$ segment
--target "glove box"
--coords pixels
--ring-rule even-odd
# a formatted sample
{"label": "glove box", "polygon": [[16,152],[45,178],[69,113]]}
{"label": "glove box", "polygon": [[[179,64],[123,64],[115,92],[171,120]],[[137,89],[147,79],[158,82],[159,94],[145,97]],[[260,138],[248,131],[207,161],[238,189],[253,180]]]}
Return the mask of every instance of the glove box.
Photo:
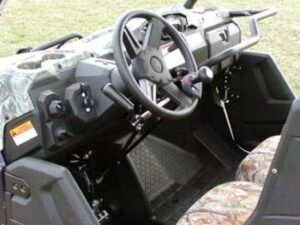
{"label": "glove box", "polygon": [[[220,27],[210,30],[205,33],[205,37],[207,42],[208,47],[208,51],[209,57],[211,57],[217,54],[222,52],[224,50],[234,46],[241,42],[241,34],[239,26],[234,23],[230,23]],[[225,60],[224,60],[221,64],[222,69],[230,65],[234,62],[234,58],[230,58]]]}

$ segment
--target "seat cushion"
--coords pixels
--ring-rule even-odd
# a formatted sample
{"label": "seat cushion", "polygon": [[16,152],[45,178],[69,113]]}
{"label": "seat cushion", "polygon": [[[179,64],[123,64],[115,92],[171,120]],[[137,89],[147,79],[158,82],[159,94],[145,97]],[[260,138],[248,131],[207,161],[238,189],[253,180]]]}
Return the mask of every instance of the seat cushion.
{"label": "seat cushion", "polygon": [[248,182],[239,182],[231,182],[220,185],[214,188],[207,193],[189,209],[179,221],[176,225],[241,225],[245,223],[255,208],[257,204],[262,188],[259,184]]}
{"label": "seat cushion", "polygon": [[255,182],[263,185],[267,176],[269,170],[276,151],[278,145],[280,140],[280,136],[272,136],[261,143],[247,156],[245,158],[241,163],[238,168],[236,178],[237,181],[244,181]]}

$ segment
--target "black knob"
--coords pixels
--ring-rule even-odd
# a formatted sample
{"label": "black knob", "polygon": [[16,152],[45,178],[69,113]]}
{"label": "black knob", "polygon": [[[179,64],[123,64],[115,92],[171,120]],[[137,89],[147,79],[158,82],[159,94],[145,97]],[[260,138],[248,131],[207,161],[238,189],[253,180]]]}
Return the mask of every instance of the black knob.
{"label": "black knob", "polygon": [[50,102],[48,109],[49,110],[49,114],[52,116],[58,117],[63,115],[65,112],[65,107],[64,103],[60,100],[52,100],[54,101]]}
{"label": "black knob", "polygon": [[65,141],[72,137],[73,135],[74,134],[67,129],[63,127],[60,127],[56,129],[55,134],[56,137],[58,141]]}
{"label": "black knob", "polygon": [[192,82],[193,84],[201,82],[205,83],[209,83],[213,81],[214,76],[213,72],[209,67],[203,66],[199,69],[197,76],[192,79]]}
{"label": "black knob", "polygon": [[204,66],[202,67],[201,67],[197,73],[191,73],[184,76],[182,80],[182,86],[183,90],[186,94],[190,96],[201,97],[199,94],[199,90],[197,89],[196,84],[201,82],[205,83],[209,83],[212,82],[214,76],[213,71],[209,68]]}

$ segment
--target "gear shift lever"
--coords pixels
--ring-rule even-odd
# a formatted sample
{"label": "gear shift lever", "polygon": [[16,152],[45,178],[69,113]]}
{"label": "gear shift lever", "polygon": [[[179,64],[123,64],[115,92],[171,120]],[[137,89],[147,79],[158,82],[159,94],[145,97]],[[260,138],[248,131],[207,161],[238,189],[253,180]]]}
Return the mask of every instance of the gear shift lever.
{"label": "gear shift lever", "polygon": [[182,87],[185,93],[190,96],[196,96],[198,97],[197,93],[197,89],[195,86],[195,84],[200,83],[198,82],[208,83],[212,82],[214,76],[213,71],[208,67],[204,66],[199,69],[198,73],[187,74],[182,80]]}

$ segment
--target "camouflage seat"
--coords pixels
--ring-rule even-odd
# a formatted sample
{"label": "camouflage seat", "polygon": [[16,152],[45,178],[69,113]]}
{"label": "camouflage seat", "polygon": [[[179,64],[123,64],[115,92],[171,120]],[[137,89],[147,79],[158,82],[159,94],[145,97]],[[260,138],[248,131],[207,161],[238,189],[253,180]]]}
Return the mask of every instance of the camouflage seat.
{"label": "camouflage seat", "polygon": [[272,136],[261,143],[247,156],[245,158],[241,163],[237,171],[236,180],[240,181],[244,181],[255,182],[263,185],[267,176],[272,161],[274,157],[275,153],[276,150],[280,140],[280,136]]}
{"label": "camouflage seat", "polygon": [[260,194],[262,190],[261,185],[255,183],[247,182],[239,182],[231,182],[220,185],[214,188],[207,193],[189,209],[179,221],[176,225],[241,225],[245,223],[255,208],[259,199]]}

